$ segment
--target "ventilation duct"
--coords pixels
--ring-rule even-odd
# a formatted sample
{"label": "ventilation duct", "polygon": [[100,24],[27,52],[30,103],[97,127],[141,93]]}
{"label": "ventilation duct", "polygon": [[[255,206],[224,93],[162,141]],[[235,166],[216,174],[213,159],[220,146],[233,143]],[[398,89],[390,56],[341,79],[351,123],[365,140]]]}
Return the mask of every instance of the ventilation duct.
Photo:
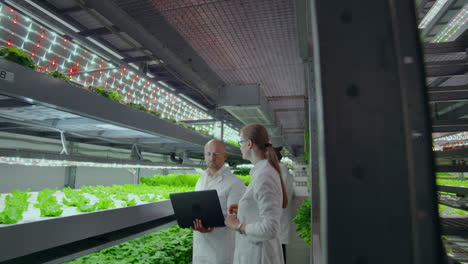
{"label": "ventilation duct", "polygon": [[265,95],[258,85],[243,85],[241,86],[230,86],[221,88],[218,101],[219,108],[224,109],[245,125],[255,123],[264,125],[267,129],[271,138],[270,141],[275,147],[283,144],[281,128],[275,125],[274,115],[269,106]]}

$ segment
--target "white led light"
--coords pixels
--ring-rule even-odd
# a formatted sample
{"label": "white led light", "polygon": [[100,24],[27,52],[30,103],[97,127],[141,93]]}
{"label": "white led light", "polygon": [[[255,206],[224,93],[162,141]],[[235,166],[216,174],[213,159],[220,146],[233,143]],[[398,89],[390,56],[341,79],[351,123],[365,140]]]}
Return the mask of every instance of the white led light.
{"label": "white led light", "polygon": [[192,104],[205,111],[208,111],[208,109],[194,101],[190,98],[182,94],[180,94],[178,95]]}
{"label": "white led light", "polygon": [[[93,43],[109,53],[114,56],[118,58],[119,59],[123,59],[124,57],[107,47],[99,42],[95,40],[91,37],[86,37],[86,39],[87,39]],[[103,56],[106,60],[110,60],[104,56]]]}
{"label": "white led light", "polygon": [[432,41],[433,42],[442,42],[451,41],[455,40],[458,36],[468,28],[468,4],[466,4],[461,10],[450,22]]}
{"label": "white led light", "polygon": [[436,2],[431,8],[422,20],[418,26],[420,28],[425,28],[434,18],[439,12],[444,5],[448,0],[437,0]]}

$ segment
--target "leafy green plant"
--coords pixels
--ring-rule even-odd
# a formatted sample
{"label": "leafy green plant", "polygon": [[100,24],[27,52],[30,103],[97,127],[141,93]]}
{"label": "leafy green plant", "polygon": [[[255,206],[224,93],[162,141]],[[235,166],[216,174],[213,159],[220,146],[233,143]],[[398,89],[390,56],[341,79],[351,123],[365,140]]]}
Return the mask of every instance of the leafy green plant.
{"label": "leafy green plant", "polygon": [[67,80],[68,82],[71,78],[57,71],[52,71],[54,72],[49,72],[48,75],[53,77],[56,78],[60,79],[67,82]]}
{"label": "leafy green plant", "polygon": [[155,110],[150,110],[149,113],[155,116],[159,117],[162,115],[160,113]]}
{"label": "leafy green plant", "polygon": [[124,243],[108,248],[102,250],[68,262],[68,264],[116,264],[114,263],[125,264],[133,263],[138,264],[179,264],[190,263],[192,259],[192,231],[189,229],[183,229],[177,226],[172,226]]}
{"label": "leafy green plant", "polygon": [[7,224],[12,224],[16,223],[22,219],[23,212],[27,210],[29,204],[27,200],[32,195],[28,194],[29,190],[28,188],[27,190],[23,192],[16,190],[11,191],[11,194],[5,197],[5,206],[4,210],[0,214],[0,223]]}
{"label": "leafy green plant", "polygon": [[103,210],[111,208],[115,208],[115,204],[113,200],[112,199],[104,198],[102,199],[101,199],[95,204],[96,210]]}
{"label": "leafy green plant", "polygon": [[96,211],[97,207],[96,209],[96,204],[84,203],[82,203],[77,206],[77,210],[81,212],[91,212]]}
{"label": "leafy green plant", "polygon": [[56,197],[53,195],[56,191],[56,189],[52,190],[46,188],[40,192],[39,191],[37,199],[38,203],[34,206],[40,209],[40,214],[42,217],[51,216],[59,216],[64,212],[62,211],[61,206],[57,201]]}
{"label": "leafy green plant", "polygon": [[107,89],[103,87],[97,86],[89,86],[84,88],[87,89],[87,90],[98,94],[106,97],[112,100],[121,102],[120,101],[123,99],[123,96],[117,92],[110,89]]}
{"label": "leafy green plant", "polygon": [[62,202],[64,205],[71,206],[75,207],[81,204],[85,204],[90,202],[90,200],[85,197],[78,191],[72,191],[74,192],[69,192],[65,194],[65,196],[62,200]]}
{"label": "leafy green plant", "polygon": [[250,184],[251,176],[249,175],[235,175],[243,181],[246,186],[248,186]]}
{"label": "leafy green plant", "polygon": [[16,63],[27,67],[33,69],[37,69],[38,67],[35,63],[33,59],[26,53],[19,49],[15,47],[11,46],[12,47],[1,47],[0,50],[0,57],[2,57],[5,59]]}
{"label": "leafy green plant", "polygon": [[168,175],[154,175],[151,177],[141,177],[140,181],[146,185],[155,186],[167,185],[170,186],[193,186],[193,188],[201,175],[197,174],[186,174],[188,175],[180,174],[170,174]]}
{"label": "leafy green plant", "polygon": [[137,203],[135,199],[129,199],[125,202],[126,206],[132,206],[137,205]]}
{"label": "leafy green plant", "polygon": [[240,144],[237,142],[233,140],[227,139],[229,140],[225,140],[225,142],[237,147],[240,147]]}
{"label": "leafy green plant", "polygon": [[248,168],[236,168],[233,172],[234,174],[239,176],[240,175],[249,175],[250,173],[250,169]]}
{"label": "leafy green plant", "polygon": [[143,106],[143,105],[131,102],[129,102],[125,104],[127,105],[141,111],[146,112],[151,112]]}
{"label": "leafy green plant", "polygon": [[311,245],[311,202],[309,199],[305,199],[300,207],[297,211],[298,213],[294,218],[293,220],[296,225],[296,230],[298,233],[300,238],[304,240],[305,241],[307,246],[310,247]]}

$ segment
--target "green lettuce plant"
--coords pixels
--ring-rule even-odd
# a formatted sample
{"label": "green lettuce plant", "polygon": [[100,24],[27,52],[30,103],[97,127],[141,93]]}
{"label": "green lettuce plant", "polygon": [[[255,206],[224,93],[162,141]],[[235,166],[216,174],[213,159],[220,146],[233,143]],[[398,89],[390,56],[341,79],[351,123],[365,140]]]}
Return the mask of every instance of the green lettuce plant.
{"label": "green lettuce plant", "polygon": [[58,79],[60,79],[67,82],[67,80],[68,82],[71,78],[57,71],[52,71],[54,72],[49,72],[48,75]]}
{"label": "green lettuce plant", "polygon": [[12,47],[1,47],[0,50],[0,57],[2,57],[5,59],[16,63],[27,67],[33,69],[37,69],[38,67],[35,63],[33,59],[26,53],[19,49],[15,47],[11,46]]}
{"label": "green lettuce plant", "polygon": [[87,87],[83,87],[88,90],[95,93],[106,97],[112,100],[121,102],[120,101],[123,99],[123,96],[117,92],[110,89],[105,88],[100,86],[89,86]]}
{"label": "green lettuce plant", "polygon": [[300,207],[297,211],[298,213],[294,218],[293,220],[296,225],[296,230],[298,233],[300,238],[304,240],[305,241],[307,246],[310,247],[311,245],[311,202],[309,199],[305,199]]}
{"label": "green lettuce plant", "polygon": [[131,263],[140,264],[179,264],[190,263],[192,260],[192,236],[193,232],[189,229],[183,229],[177,226],[169,227],[121,244],[96,252],[68,262],[68,264],[127,264]]}
{"label": "green lettuce plant", "polygon": [[52,190],[45,188],[47,189],[45,189],[38,193],[37,202],[38,202],[35,206],[35,207],[40,209],[40,215],[43,217],[49,217],[60,216],[63,212],[61,205],[58,203],[56,198],[53,194],[55,193],[57,189]]}
{"label": "green lettuce plant", "polygon": [[0,214],[0,223],[7,224],[13,224],[23,219],[23,214],[27,209],[29,204],[27,200],[32,195],[28,194],[29,190],[29,189],[23,192],[16,190],[11,191],[11,193],[5,197],[5,206],[4,210]]}

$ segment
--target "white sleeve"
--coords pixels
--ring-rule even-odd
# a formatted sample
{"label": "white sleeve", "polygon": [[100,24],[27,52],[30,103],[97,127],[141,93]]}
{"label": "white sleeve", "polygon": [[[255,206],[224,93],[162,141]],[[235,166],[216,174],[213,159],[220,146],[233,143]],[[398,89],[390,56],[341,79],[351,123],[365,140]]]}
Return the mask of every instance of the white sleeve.
{"label": "white sleeve", "polygon": [[277,174],[269,173],[267,175],[263,175],[254,185],[254,198],[258,205],[260,219],[256,223],[247,223],[245,232],[248,238],[255,243],[270,240],[278,236],[280,224],[280,218],[282,214],[282,199],[280,182]]}
{"label": "white sleeve", "polygon": [[244,183],[240,180],[236,180],[232,185],[229,192],[227,199],[227,207],[225,208],[229,208],[231,204],[238,204],[240,200],[245,192],[246,188]]}
{"label": "white sleeve", "polygon": [[200,191],[201,189],[201,183],[202,179],[204,176],[202,175],[198,180],[195,186],[195,191]]}

